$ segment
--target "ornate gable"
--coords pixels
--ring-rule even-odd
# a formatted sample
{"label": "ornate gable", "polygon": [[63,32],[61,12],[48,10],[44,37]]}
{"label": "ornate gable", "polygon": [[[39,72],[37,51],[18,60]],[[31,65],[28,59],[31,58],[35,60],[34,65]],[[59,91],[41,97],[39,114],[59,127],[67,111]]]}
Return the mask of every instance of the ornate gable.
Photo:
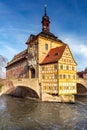
{"label": "ornate gable", "polygon": [[67,62],[69,64],[73,64],[77,65],[77,64],[72,54],[68,45],[67,45],[60,60],[60,62],[64,62],[62,63]]}

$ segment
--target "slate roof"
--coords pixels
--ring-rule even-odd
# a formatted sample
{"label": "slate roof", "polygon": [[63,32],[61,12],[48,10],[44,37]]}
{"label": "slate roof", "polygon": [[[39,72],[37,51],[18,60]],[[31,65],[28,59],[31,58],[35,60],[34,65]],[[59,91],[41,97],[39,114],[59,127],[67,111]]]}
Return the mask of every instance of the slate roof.
{"label": "slate roof", "polygon": [[63,41],[57,38],[59,37],[56,36],[52,33],[48,31],[41,31],[39,34],[35,35],[31,34],[26,43],[27,44],[32,42],[38,38],[40,36],[50,39],[56,41],[63,43]]}
{"label": "slate roof", "polygon": [[56,62],[61,58],[64,51],[67,45],[65,44],[62,45],[62,46],[51,49],[48,53],[44,59],[40,64],[41,65],[45,64],[54,63]]}
{"label": "slate roof", "polygon": [[52,33],[48,31],[44,31],[40,32],[37,36],[41,36],[47,38],[57,41],[64,43],[59,39],[57,39],[59,38]]}

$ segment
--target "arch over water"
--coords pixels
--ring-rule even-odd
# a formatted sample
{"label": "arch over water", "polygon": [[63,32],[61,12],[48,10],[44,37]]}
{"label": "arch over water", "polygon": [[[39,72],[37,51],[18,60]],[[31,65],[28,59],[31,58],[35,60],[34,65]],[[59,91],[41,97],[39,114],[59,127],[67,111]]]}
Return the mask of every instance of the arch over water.
{"label": "arch over water", "polygon": [[87,89],[83,84],[79,83],[77,83],[77,94],[87,94]]}
{"label": "arch over water", "polygon": [[31,88],[30,88],[26,86],[17,86],[14,90],[10,92],[10,94],[11,96],[23,98],[28,97],[35,98],[39,98],[39,97],[36,91]]}

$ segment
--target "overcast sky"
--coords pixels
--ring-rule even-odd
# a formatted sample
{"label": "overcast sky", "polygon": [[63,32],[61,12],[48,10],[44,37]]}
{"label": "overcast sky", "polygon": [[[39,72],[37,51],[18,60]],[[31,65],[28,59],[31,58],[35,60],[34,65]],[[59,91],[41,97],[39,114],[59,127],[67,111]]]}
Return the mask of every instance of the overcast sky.
{"label": "overcast sky", "polygon": [[27,45],[25,44],[31,33],[32,34],[37,34],[42,31],[41,24],[42,17],[44,14],[44,6],[46,3],[47,7],[47,14],[50,18],[51,23],[50,26],[50,31],[56,35],[60,39],[69,45],[70,48],[78,65],[77,68],[77,70],[83,70],[86,66],[87,68],[87,0],[0,0],[0,55],[2,55],[6,57],[9,61],[13,58],[14,55],[27,48]]}

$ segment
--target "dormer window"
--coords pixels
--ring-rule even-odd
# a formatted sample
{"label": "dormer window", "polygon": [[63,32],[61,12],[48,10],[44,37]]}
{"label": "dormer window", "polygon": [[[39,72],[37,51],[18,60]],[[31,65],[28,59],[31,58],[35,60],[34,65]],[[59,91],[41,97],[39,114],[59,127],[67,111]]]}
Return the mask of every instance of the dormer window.
{"label": "dormer window", "polygon": [[46,56],[49,57],[49,55]]}
{"label": "dormer window", "polygon": [[57,51],[54,55],[54,56],[58,56],[58,52]]}

